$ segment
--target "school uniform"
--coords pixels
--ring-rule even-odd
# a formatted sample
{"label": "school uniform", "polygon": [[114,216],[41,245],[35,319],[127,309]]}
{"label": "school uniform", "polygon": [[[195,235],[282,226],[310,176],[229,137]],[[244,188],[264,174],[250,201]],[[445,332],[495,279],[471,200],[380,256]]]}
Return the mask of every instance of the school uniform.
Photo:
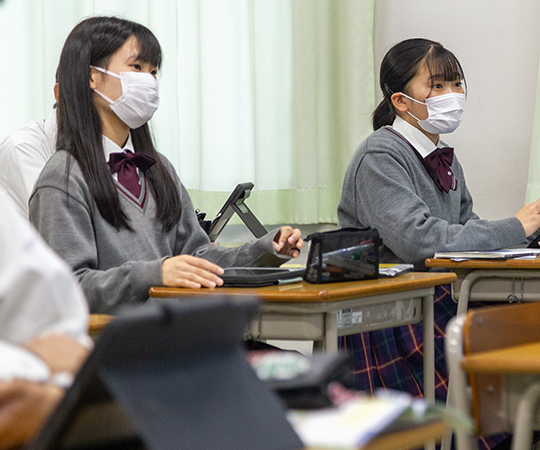
{"label": "school uniform", "polygon": [[[33,338],[51,333],[57,333],[69,336],[83,343],[90,343],[87,335],[88,319],[88,308],[82,292],[67,266],[52,250],[48,248],[26,219],[20,217],[8,195],[0,187],[0,202],[2,213],[0,217],[0,343],[21,344]],[[6,374],[24,374],[25,368],[21,359],[22,367],[6,366],[17,359],[1,357],[0,372],[2,379],[6,379]]]}
{"label": "school uniform", "polygon": [[[100,214],[76,160],[65,151],[58,151],[50,159],[39,178],[30,201],[30,218],[45,240],[71,267],[82,286],[88,300],[92,313],[113,312],[119,304],[138,304],[147,300],[149,287],[162,285],[161,265],[166,258],[184,253],[206,259],[223,267],[232,266],[279,266],[290,258],[276,253],[273,248],[274,232],[236,248],[227,248],[211,245],[208,237],[200,226],[188,193],[176,174],[172,166],[164,156],[160,156],[172,175],[179,192],[182,210],[180,221],[171,231],[165,233],[156,217],[156,203],[148,187],[143,173],[139,171],[140,193],[137,199],[115,179],[121,205],[134,231],[113,228]],[[119,152],[123,151],[111,141],[104,139],[105,159],[112,150]],[[70,162],[69,177],[66,171],[66,161]],[[130,139],[125,150],[132,148]]]}
{"label": "school uniform", "polygon": [[[427,169],[423,160],[437,147],[420,131],[397,116],[392,126],[379,129],[362,142],[354,154],[346,172],[338,212],[339,227],[372,227],[378,230],[383,242],[380,254],[381,263],[405,262],[414,264],[417,270],[425,270],[424,260],[438,251],[489,250],[526,243],[525,231],[516,217],[492,221],[479,219],[473,211],[472,198],[467,188],[462,168],[455,155],[451,167],[454,177],[452,189],[444,191]],[[422,396],[423,362],[422,323],[397,328],[377,331],[341,338],[340,345],[354,355],[357,388],[370,391],[382,387],[406,391],[416,396]],[[448,286],[438,286],[434,296],[436,398],[446,400],[448,378],[444,356],[444,339],[447,322],[456,314],[457,306],[451,297]]]}
{"label": "school uniform", "polygon": [[381,258],[382,262],[405,262],[415,264],[416,269],[425,269],[424,260],[439,251],[491,250],[526,243],[525,232],[519,220],[515,217],[492,221],[479,219],[473,211],[473,201],[467,188],[462,168],[455,154],[451,168],[457,183],[455,190],[445,191],[439,188],[420,160],[437,148],[422,132],[398,117],[392,127],[384,127],[376,131],[361,144],[353,156],[345,175],[341,197],[338,207],[338,221],[340,227],[369,227],[377,228],[382,238]]}
{"label": "school uniform", "polygon": [[0,184],[13,200],[19,213],[24,217],[28,219],[28,200],[38,177],[46,163],[55,151],[57,130],[56,110],[45,120],[35,120],[13,131],[0,145]]}

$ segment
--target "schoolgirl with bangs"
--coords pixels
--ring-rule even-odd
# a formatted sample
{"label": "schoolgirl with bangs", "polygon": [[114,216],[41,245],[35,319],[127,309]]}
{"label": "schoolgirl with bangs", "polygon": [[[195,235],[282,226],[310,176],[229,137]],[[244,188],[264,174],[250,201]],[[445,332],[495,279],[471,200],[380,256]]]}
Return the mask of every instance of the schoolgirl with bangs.
{"label": "schoolgirl with bangs", "polygon": [[[524,244],[540,227],[540,201],[525,205],[515,216],[495,221],[481,220],[473,211],[473,201],[467,188],[463,171],[453,150],[440,139],[440,135],[453,132],[461,122],[465,101],[465,77],[458,59],[439,43],[424,39],[410,39],[399,43],[389,50],[381,63],[380,82],[383,98],[373,114],[374,133],[364,140],[353,155],[345,175],[338,211],[339,227],[376,228],[382,239],[380,258],[382,263],[412,263],[416,270],[426,270],[424,260],[440,251],[492,250]],[[371,391],[379,387],[403,390],[421,397],[423,379],[422,328],[421,324],[351,336],[341,339],[341,346],[354,355],[357,385],[359,389]],[[448,320],[456,314],[456,306],[451,297],[448,286],[438,286],[434,297],[436,368],[436,397],[442,400],[446,399],[448,378],[444,358],[444,331]],[[483,440],[484,448],[490,448],[499,439]]]}
{"label": "schoolgirl with bangs", "polygon": [[88,299],[91,312],[111,312],[120,304],[145,302],[150,286],[215,287],[222,284],[221,275],[225,266],[278,266],[290,258],[299,256],[302,243],[300,230],[286,226],[235,249],[213,247],[199,224],[188,194],[168,160],[156,151],[147,123],[159,106],[159,88],[156,76],[162,61],[160,44],[151,31],[140,24],[114,17],[93,17],[79,23],[69,35],[62,51],[57,73],[59,86],[57,151],[48,162],[35,185],[30,201],[30,218],[50,246],[70,264]]}

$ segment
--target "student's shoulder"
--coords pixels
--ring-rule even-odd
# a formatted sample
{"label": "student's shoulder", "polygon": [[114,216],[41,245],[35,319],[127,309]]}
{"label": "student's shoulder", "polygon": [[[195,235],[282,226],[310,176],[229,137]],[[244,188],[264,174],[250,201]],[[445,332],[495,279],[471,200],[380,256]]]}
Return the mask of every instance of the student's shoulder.
{"label": "student's shoulder", "polygon": [[408,147],[406,141],[395,131],[390,127],[382,127],[374,132],[363,141],[360,147],[362,147],[366,153],[383,153],[400,154],[407,150]]}
{"label": "student's shoulder", "polygon": [[25,152],[29,149],[36,149],[34,153],[38,154],[43,153],[42,149],[45,138],[45,120],[35,120],[24,125],[12,131],[4,140],[0,142],[0,155],[5,158],[9,157],[10,159],[22,152]]}
{"label": "student's shoulder", "polygon": [[78,163],[76,159],[66,151],[62,150],[57,150],[49,160],[42,171],[37,180],[30,198],[30,206],[38,198],[42,199],[44,205],[46,205],[47,201],[56,202],[60,199],[72,199],[87,208],[91,208],[92,202],[92,194]]}
{"label": "student's shoulder", "polygon": [[182,186],[182,184],[180,180],[179,175],[171,161],[163,154],[158,152],[158,156],[160,160],[165,168],[170,174],[174,181],[177,185]]}
{"label": "student's shoulder", "polygon": [[43,172],[53,172],[66,171],[66,163],[69,162],[69,164],[75,166],[79,170],[79,166],[75,158],[65,150],[58,150],[49,158]]}
{"label": "student's shoulder", "polygon": [[40,145],[46,133],[45,128],[45,119],[40,119],[29,122],[22,126],[16,129],[10,134],[10,138],[13,146],[17,147],[18,146],[25,145],[25,143],[30,142]]}
{"label": "student's shoulder", "polygon": [[77,160],[65,150],[58,150],[49,158],[36,183],[36,188],[45,186],[58,187],[66,187],[66,179],[69,178],[70,184],[78,180],[85,181],[77,161]]}
{"label": "student's shoulder", "polygon": [[187,190],[183,184],[174,166],[170,160],[162,153],[158,152],[158,156],[163,164],[165,168],[170,174],[173,180],[177,187],[182,201],[186,196],[189,197]]}
{"label": "student's shoulder", "polygon": [[176,172],[172,163],[171,162],[163,153],[157,152],[157,154],[160,159],[160,160],[166,168],[169,171],[173,173],[177,173]]}
{"label": "student's shoulder", "polygon": [[355,160],[359,163],[364,160],[367,155],[373,158],[378,159],[386,155],[399,160],[408,159],[411,154],[410,150],[405,140],[396,132],[389,127],[384,127],[377,130],[367,137],[358,147],[353,158]]}
{"label": "student's shoulder", "polygon": [[0,145],[4,146],[8,145],[14,147],[25,144],[26,142],[31,141],[40,142],[45,135],[45,119],[40,119],[38,120],[34,120],[13,130]]}

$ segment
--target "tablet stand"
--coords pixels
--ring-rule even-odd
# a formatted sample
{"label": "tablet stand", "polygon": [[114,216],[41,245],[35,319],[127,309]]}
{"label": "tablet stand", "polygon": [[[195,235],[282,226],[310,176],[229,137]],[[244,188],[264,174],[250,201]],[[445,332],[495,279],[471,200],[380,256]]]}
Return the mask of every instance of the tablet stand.
{"label": "tablet stand", "polygon": [[249,197],[254,186],[251,182],[238,184],[237,186],[213,221],[208,232],[211,242],[215,241],[222,230],[234,213],[236,213],[255,237],[260,238],[268,232],[244,202]]}

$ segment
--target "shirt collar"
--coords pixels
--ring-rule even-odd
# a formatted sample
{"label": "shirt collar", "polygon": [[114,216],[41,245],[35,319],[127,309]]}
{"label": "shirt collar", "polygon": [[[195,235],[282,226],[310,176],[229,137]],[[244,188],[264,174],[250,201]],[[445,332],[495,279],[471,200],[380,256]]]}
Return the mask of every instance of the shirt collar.
{"label": "shirt collar", "polygon": [[437,146],[421,131],[397,115],[392,125],[393,129],[401,134],[418,152],[423,158],[427,157],[432,152],[440,145],[440,139]]}
{"label": "shirt collar", "polygon": [[115,143],[104,135],[102,135],[103,149],[106,161],[109,161],[110,155],[112,153],[124,152],[128,150],[134,152],[131,136],[129,133],[128,139],[122,149]]}

